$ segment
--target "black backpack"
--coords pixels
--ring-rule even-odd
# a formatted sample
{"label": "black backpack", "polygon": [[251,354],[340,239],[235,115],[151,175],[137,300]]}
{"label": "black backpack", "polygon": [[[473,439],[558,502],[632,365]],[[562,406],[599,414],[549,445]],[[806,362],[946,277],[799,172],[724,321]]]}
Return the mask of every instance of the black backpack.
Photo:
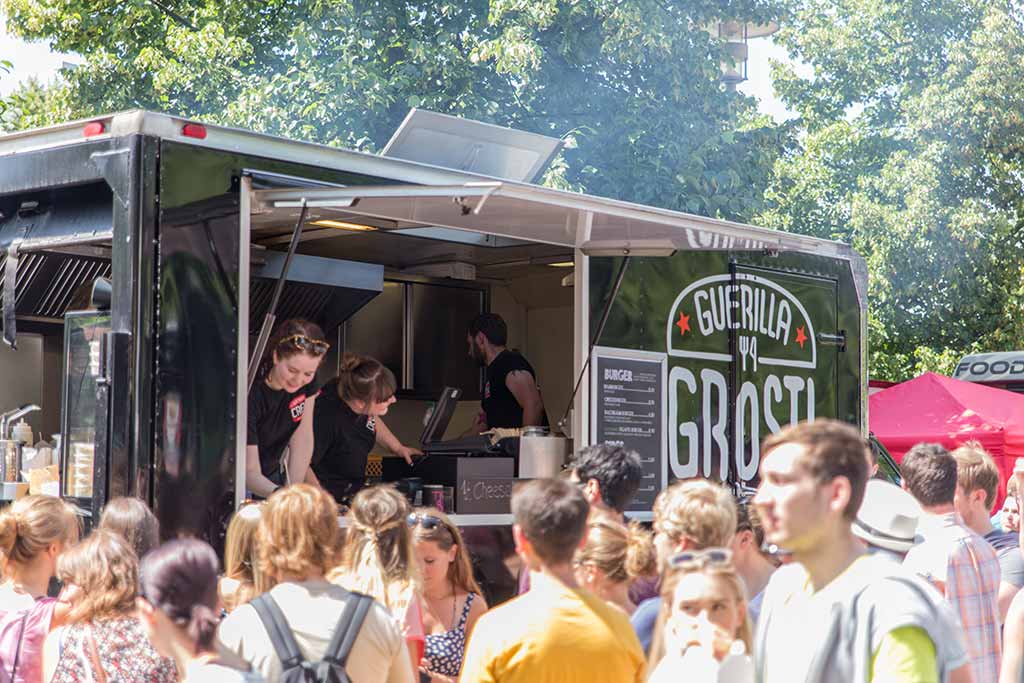
{"label": "black backpack", "polygon": [[346,671],[347,659],[368,612],[374,602],[369,596],[350,592],[333,637],[322,660],[314,662],[304,660],[292,632],[280,608],[269,594],[263,594],[250,602],[260,618],[270,638],[276,653],[282,664],[282,675],[279,680],[283,683],[352,683]]}

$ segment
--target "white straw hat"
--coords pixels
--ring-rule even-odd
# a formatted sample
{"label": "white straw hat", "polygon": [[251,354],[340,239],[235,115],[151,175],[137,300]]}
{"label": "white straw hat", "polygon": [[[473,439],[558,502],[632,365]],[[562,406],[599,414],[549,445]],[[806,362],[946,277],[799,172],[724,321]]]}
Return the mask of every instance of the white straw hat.
{"label": "white straw hat", "polygon": [[906,553],[915,544],[918,521],[921,515],[921,508],[911,494],[896,485],[876,479],[868,480],[863,502],[852,526],[853,533],[870,545],[900,553]]}

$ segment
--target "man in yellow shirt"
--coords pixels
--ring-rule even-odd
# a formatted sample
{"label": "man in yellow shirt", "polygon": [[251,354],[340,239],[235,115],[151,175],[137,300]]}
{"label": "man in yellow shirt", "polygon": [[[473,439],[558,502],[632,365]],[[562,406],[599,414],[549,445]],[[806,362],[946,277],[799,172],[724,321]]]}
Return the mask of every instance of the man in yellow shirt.
{"label": "man in yellow shirt", "polygon": [[642,683],[644,675],[644,654],[626,615],[577,585],[572,566],[573,555],[584,539],[589,506],[580,489],[565,480],[543,479],[522,484],[512,495],[513,530],[517,551],[531,571],[531,590],[480,617],[469,641],[459,682],[463,683]]}
{"label": "man in yellow shirt", "polygon": [[901,577],[889,560],[868,554],[851,529],[864,496],[868,473],[868,445],[856,428],[831,420],[819,420],[789,427],[767,438],[762,448],[761,483],[753,502],[762,518],[766,540],[792,553],[793,562],[775,572],[766,589],[757,631],[755,653],[758,683],[827,683],[833,681],[864,683],[936,683],[949,680],[950,671],[936,664],[937,625],[925,606],[919,587]]}

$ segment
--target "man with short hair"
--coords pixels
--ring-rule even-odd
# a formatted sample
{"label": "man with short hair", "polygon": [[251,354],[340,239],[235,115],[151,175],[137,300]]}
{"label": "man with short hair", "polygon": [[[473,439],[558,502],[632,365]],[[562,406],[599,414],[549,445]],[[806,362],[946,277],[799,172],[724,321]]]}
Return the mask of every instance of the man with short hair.
{"label": "man with short hair", "polygon": [[[581,449],[575,456],[570,473],[570,481],[580,486],[593,512],[601,511],[626,524],[625,511],[639,487],[643,473],[638,453],[607,443],[603,443]],[[529,591],[530,581],[529,571],[524,568],[518,577],[518,594]],[[642,587],[649,590],[649,585]]]}
{"label": "man with short hair", "polygon": [[642,473],[640,457],[636,452],[608,443],[601,443],[579,450],[572,463],[571,481],[580,485],[588,502],[592,507],[606,511],[622,521],[626,510],[640,486]]}
{"label": "man with short hair", "polygon": [[589,506],[580,489],[563,479],[539,479],[520,484],[512,494],[513,532],[518,553],[531,570],[532,590],[482,615],[472,631],[459,681],[466,683],[560,683],[567,681],[603,683],[641,683],[645,665],[643,653],[625,614],[577,585],[572,561],[585,536]]}
{"label": "man with short hair", "polygon": [[778,566],[777,562],[768,556],[762,549],[764,541],[764,529],[757,511],[752,505],[744,502],[737,506],[737,522],[736,531],[730,546],[732,550],[734,564],[738,573],[743,580],[748,593],[748,610],[752,623],[756,624],[760,614],[760,609],[764,594],[764,590]]}
{"label": "man with short hair", "polygon": [[854,427],[832,420],[821,419],[790,426],[767,438],[762,446],[761,483],[752,502],[761,516],[767,540],[791,552],[793,562],[780,568],[768,583],[757,628],[755,659],[760,683],[855,681],[939,681],[935,627],[913,609],[920,597],[905,582],[892,577],[894,564],[882,558],[870,556],[850,529],[864,496],[869,464],[867,443]]}
{"label": "man with short hair", "polygon": [[952,452],[957,464],[957,483],[954,506],[966,527],[984,538],[996,552],[1000,567],[1001,579],[998,592],[1000,623],[1004,622],[1009,606],[1017,592],[1024,586],[1024,557],[1020,550],[1018,534],[1001,532],[993,527],[990,514],[995,502],[1000,479],[999,471],[993,459],[978,442],[973,441],[964,444]]}
{"label": "man with short hair", "polygon": [[[673,555],[688,550],[701,550],[715,547],[728,548],[737,526],[736,505],[731,493],[720,485],[701,478],[675,482],[659,494],[654,505],[654,540],[658,556],[659,570],[663,573]],[[641,603],[631,617],[631,622],[645,652],[649,650],[657,617],[661,608],[661,597],[654,597]]]}
{"label": "man with short hair", "polygon": [[535,371],[531,364],[518,352],[507,348],[508,338],[507,325],[501,316],[492,313],[479,314],[470,324],[467,332],[468,356],[485,368],[486,377],[481,405],[481,412],[473,429],[477,433],[496,428],[519,428],[527,426],[547,426],[548,421]]}
{"label": "man with short hair", "polygon": [[958,614],[965,632],[975,683],[995,682],[999,677],[1001,650],[1000,619],[997,599],[1000,580],[1000,569],[996,552],[983,538],[965,526],[954,505],[957,486],[957,462],[945,448],[937,444],[922,443],[915,446],[905,454],[901,464],[903,487],[913,495],[925,512],[917,528],[924,541],[908,552],[904,566],[928,579],[944,594]]}

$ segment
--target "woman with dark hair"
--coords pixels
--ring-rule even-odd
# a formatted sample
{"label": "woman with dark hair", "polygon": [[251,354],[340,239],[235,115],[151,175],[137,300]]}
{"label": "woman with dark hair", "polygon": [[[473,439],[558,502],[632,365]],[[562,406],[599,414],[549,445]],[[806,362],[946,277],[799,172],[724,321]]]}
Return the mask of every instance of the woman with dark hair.
{"label": "woman with dark hair", "polygon": [[258,676],[238,669],[247,665],[234,659],[228,660],[218,653],[216,638],[218,624],[217,595],[218,560],[215,551],[204,542],[194,539],[182,539],[169,542],[147,555],[140,568],[141,597],[136,600],[139,619],[154,649],[163,656],[173,659],[184,683],[197,683],[201,681],[252,683],[263,680]]}
{"label": "woman with dark hair", "polygon": [[324,386],[314,411],[315,451],[313,469],[321,485],[340,503],[347,503],[363,486],[368,455],[375,444],[379,444],[412,464],[411,456],[421,451],[405,446],[388,428],[382,418],[395,401],[396,381],[392,372],[375,358],[346,353],[343,358],[339,375]]}
{"label": "woman with dark hair", "polygon": [[103,509],[98,528],[107,530],[119,535],[128,542],[140,559],[159,545],[159,522],[147,505],[140,499],[132,497],[118,497],[109,501]]}
{"label": "woman with dark hair", "polygon": [[[248,395],[248,430],[246,454],[246,487],[255,495],[264,498],[284,484],[301,482],[306,479],[314,446],[313,415],[317,394],[315,375],[329,347],[321,329],[312,322],[292,318],[280,324],[269,341],[256,379]],[[287,464],[282,463],[282,456],[288,448]]]}

